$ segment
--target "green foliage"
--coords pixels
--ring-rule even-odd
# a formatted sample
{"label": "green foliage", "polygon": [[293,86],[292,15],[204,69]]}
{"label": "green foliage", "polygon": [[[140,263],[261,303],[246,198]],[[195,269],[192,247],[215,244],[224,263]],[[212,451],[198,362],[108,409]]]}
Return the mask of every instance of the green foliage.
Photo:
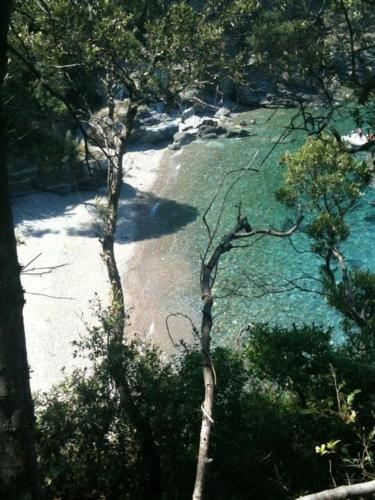
{"label": "green foliage", "polygon": [[317,215],[317,217],[310,223],[306,229],[306,233],[314,240],[312,247],[313,251],[323,256],[327,247],[335,246],[349,237],[349,227],[341,217],[337,215],[333,215],[325,211],[323,211]]}
{"label": "green foliage", "polygon": [[208,20],[204,13],[195,11],[187,2],[177,2],[172,4],[166,15],[157,23],[152,19],[148,24],[147,40],[151,52],[155,55],[155,63],[153,67],[153,74],[149,72],[160,93],[173,97],[189,83],[199,86],[200,82],[214,81],[220,69],[224,63],[224,57],[222,37],[222,29],[219,23]]}
{"label": "green foliage", "polygon": [[[362,356],[367,356],[370,360],[373,356],[375,345],[375,275],[367,271],[357,269],[348,273],[348,284],[341,282],[334,285],[328,280],[325,284],[328,296],[328,300],[329,304],[343,314],[344,318],[343,326],[345,331],[350,337],[353,348],[357,351],[362,352]],[[349,287],[349,296],[348,293],[348,285]]]}
{"label": "green foliage", "polygon": [[314,326],[306,326],[298,329],[295,325],[292,329],[279,327],[271,328],[267,325],[258,325],[251,333],[249,345],[245,348],[245,354],[250,364],[250,368],[256,377],[260,379],[271,380],[283,389],[287,388],[298,395],[301,404],[306,404],[311,391],[318,391],[320,383],[319,377],[327,371],[330,364],[333,360],[334,352],[331,342],[331,330],[323,331],[319,328]]}
{"label": "green foliage", "polygon": [[355,205],[369,181],[371,172],[367,162],[359,161],[351,155],[340,150],[335,140],[327,135],[317,139],[309,139],[296,153],[284,155],[281,161],[286,168],[284,176],[284,188],[288,194],[288,199],[292,199],[296,203],[300,203],[304,208],[321,212],[325,211],[342,217]]}
{"label": "green foliage", "polygon": [[324,40],[320,27],[311,23],[306,13],[298,14],[299,8],[293,9],[294,15],[290,16],[287,11],[280,6],[273,9],[260,11],[252,32],[248,37],[248,43],[256,56],[258,66],[262,68],[278,80],[285,80],[288,84],[299,83],[304,80],[305,85],[313,84],[316,73],[325,65],[326,51]]}
{"label": "green foliage", "polygon": [[281,162],[285,169],[282,188],[277,192],[277,198],[289,206],[299,206],[309,217],[306,233],[314,240],[313,250],[320,255],[324,255],[332,248],[349,237],[349,227],[346,221],[347,214],[357,207],[364,190],[368,186],[371,176],[371,168],[367,162],[358,160],[351,155],[340,150],[335,139],[329,136],[325,135],[316,139],[308,139],[304,145],[295,153],[288,153],[282,157]]}
{"label": "green foliage", "polygon": [[[333,460],[336,481],[345,480],[345,460],[353,460],[363,449],[357,434],[358,429],[371,429],[371,410],[375,395],[373,382],[374,366],[355,356],[344,347],[336,348],[332,345],[330,332],[313,327],[286,329],[258,325],[242,350],[237,351],[221,348],[214,349],[213,358],[217,379],[210,466],[207,479],[207,498],[249,498],[290,499],[304,491],[322,489],[330,484],[329,468],[326,456]],[[38,449],[43,481],[44,498],[87,499],[112,498],[149,498],[145,486],[148,458],[142,455],[137,432],[130,417],[133,403],[150,424],[161,462],[163,491],[166,499],[190,499],[194,476],[201,415],[200,408],[203,390],[200,352],[183,347],[175,359],[163,360],[159,352],[136,341],[126,345],[113,347],[108,343],[116,323],[115,315],[99,307],[98,316],[99,324],[76,347],[76,355],[87,357],[91,364],[90,368],[77,371],[49,393],[37,396],[36,404]],[[118,393],[113,383],[114,369],[117,377],[125,377],[131,387],[131,400]],[[323,449],[323,443],[330,453],[316,453],[315,448]],[[364,470],[358,468],[353,477],[360,477]],[[340,395],[340,408],[337,407],[337,388]],[[332,379],[333,366],[336,379]],[[341,441],[334,446],[329,443]]]}
{"label": "green foliage", "polygon": [[[95,88],[106,99],[122,86],[137,100],[159,99],[167,95],[167,99],[185,85],[205,78],[212,77],[221,60],[220,39],[221,29],[213,22],[207,21],[203,14],[197,12],[185,2],[173,2],[169,5],[164,2],[146,2],[136,1],[124,3],[120,1],[72,2],[68,0],[55,0],[48,3],[48,11],[41,8],[32,1],[22,3],[22,8],[16,13],[14,21],[19,31],[12,41],[22,52],[32,56],[33,61],[45,80],[60,91],[76,107],[87,108],[87,104],[95,102]],[[43,87],[43,81],[37,80],[34,85]],[[86,82],[91,82],[91,87],[86,87]]]}
{"label": "green foliage", "polygon": [[[367,85],[362,83],[370,76],[367,70],[361,67],[364,61],[354,53],[356,69],[353,74],[353,56],[351,52],[350,31],[355,39],[355,48],[368,47],[371,39],[371,24],[374,18],[374,13],[369,3],[359,0],[351,2],[339,2],[329,1],[324,3],[310,2],[301,2],[296,0],[260,2],[255,22],[248,36],[248,46],[256,58],[257,66],[277,81],[281,81],[289,85],[295,83],[319,89],[322,94],[328,94],[337,81],[358,93]],[[358,78],[358,73],[361,73],[362,82]]]}
{"label": "green foliage", "polygon": [[[60,134],[62,142],[67,129],[76,133],[78,122],[85,124],[100,107],[106,107],[109,113],[117,106],[119,98],[129,97],[136,105],[163,100],[169,104],[173,104],[178,95],[187,85],[198,86],[203,82],[214,80],[223,63],[222,29],[218,23],[193,9],[187,2],[147,2],[136,0],[130,2],[98,0],[92,1],[51,0],[47,4],[28,0],[16,2],[12,23],[10,43],[15,52],[10,63],[10,77],[7,86],[7,102],[13,102],[9,109],[14,126],[14,137],[24,137],[17,115],[26,108],[33,117],[24,123],[27,128],[41,131],[45,126],[46,118]],[[15,143],[15,156],[22,156],[28,145],[26,140]],[[51,158],[51,148],[45,147],[50,163],[63,159],[57,146],[55,158]],[[37,135],[32,131],[29,136],[40,146]]]}

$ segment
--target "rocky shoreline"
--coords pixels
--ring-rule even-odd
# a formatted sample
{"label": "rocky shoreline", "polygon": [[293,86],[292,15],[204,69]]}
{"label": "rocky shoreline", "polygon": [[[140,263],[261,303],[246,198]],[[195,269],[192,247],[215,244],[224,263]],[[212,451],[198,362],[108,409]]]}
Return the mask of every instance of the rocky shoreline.
{"label": "rocky shoreline", "polygon": [[[131,150],[138,147],[142,149],[151,149],[155,147],[166,146],[172,150],[177,150],[197,139],[206,140],[211,140],[221,137],[234,137],[241,138],[256,134],[255,130],[249,130],[247,126],[255,124],[249,123],[234,124],[232,120],[233,112],[229,107],[215,107],[197,99],[195,106],[191,106],[181,111],[176,109],[169,110],[161,103],[140,107],[135,121],[135,125],[129,141],[129,146]],[[92,191],[103,187],[106,183],[107,159],[100,148],[96,146],[90,146],[90,152],[93,158],[86,162],[82,152],[80,160],[81,167],[74,171],[69,164],[63,164],[49,174],[40,173],[38,166],[34,165],[19,169],[10,169],[10,188],[12,196],[16,197],[38,192],[47,192],[64,196],[75,191]],[[117,120],[121,121],[123,112],[126,108],[126,101],[117,102],[118,111]],[[77,133],[77,149],[83,152],[85,149],[83,139]],[[100,120],[101,110],[97,114]]]}
{"label": "rocky shoreline", "polygon": [[231,119],[232,113],[230,109],[225,107],[219,108],[216,112],[202,113],[197,112],[193,106],[186,109],[179,115],[175,112],[169,113],[165,112],[163,106],[159,104],[155,106],[144,107],[140,110],[135,129],[132,134],[131,141],[133,143],[138,141],[149,144],[155,144],[166,141],[170,143],[168,147],[173,150],[177,150],[190,143],[196,139],[211,140],[221,137],[247,137],[255,134],[244,128],[249,124],[234,125]]}

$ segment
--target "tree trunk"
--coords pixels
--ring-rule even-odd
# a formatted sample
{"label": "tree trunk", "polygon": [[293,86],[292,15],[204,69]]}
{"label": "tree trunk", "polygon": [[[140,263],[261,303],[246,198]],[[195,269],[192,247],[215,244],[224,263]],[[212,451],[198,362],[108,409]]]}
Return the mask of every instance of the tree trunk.
{"label": "tree trunk", "polygon": [[16,243],[8,184],[5,141],[6,129],[2,106],[3,98],[3,84],[6,68],[6,50],[8,25],[11,6],[11,1],[3,0],[0,7],[0,498],[6,500],[37,499],[39,495],[37,465],[35,447],[33,406],[31,397],[23,318],[24,295],[20,280],[20,267],[18,263]]}
{"label": "tree trunk", "polygon": [[[236,241],[251,238],[258,235],[265,235],[282,238],[288,237],[296,231],[302,221],[302,216],[298,217],[296,224],[287,231],[279,231],[268,229],[253,230],[247,219],[239,213],[235,227],[223,237],[221,241],[214,249],[210,258],[207,263],[203,262],[201,270],[201,290],[203,305],[201,331],[201,348],[204,384],[204,400],[201,408],[202,414],[200,438],[195,482],[192,500],[202,500],[204,496],[204,489],[207,472],[207,464],[211,461],[209,457],[209,450],[211,430],[213,423],[213,414],[215,391],[216,377],[210,351],[211,333],[213,322],[212,312],[213,304],[212,288],[214,284],[217,268],[222,255],[234,248],[241,248],[241,246],[235,245]],[[207,249],[207,253],[212,243],[212,236]]]}
{"label": "tree trunk", "polygon": [[215,379],[212,362],[210,356],[210,338],[213,321],[212,318],[212,312],[213,300],[211,290],[211,276],[213,269],[210,264],[203,266],[202,273],[202,282],[201,287],[203,304],[201,332],[201,348],[205,394],[202,406],[202,418],[197,466],[195,485],[193,495],[193,500],[201,500],[203,496],[207,464],[209,460],[208,456],[210,440],[211,429],[213,422],[214,391],[215,387]]}
{"label": "tree trunk", "polygon": [[[149,423],[142,413],[134,399],[126,373],[123,373],[124,368],[121,354],[121,350],[126,348],[124,342],[124,332],[126,324],[126,318],[125,303],[122,282],[118,269],[114,251],[114,245],[117,226],[119,201],[123,180],[123,160],[126,153],[126,145],[132,129],[137,110],[137,105],[130,104],[125,120],[125,134],[115,135],[112,142],[116,152],[115,158],[110,162],[107,183],[107,203],[105,221],[104,236],[102,242],[102,254],[106,267],[111,286],[111,308],[116,319],[109,347],[109,355],[111,375],[120,396],[121,402],[127,410],[131,422],[135,430],[137,439],[140,447],[147,475],[144,479],[146,495],[155,500],[162,498],[161,466],[159,453],[154,439],[152,429]],[[110,106],[110,118],[113,122],[114,111]]]}

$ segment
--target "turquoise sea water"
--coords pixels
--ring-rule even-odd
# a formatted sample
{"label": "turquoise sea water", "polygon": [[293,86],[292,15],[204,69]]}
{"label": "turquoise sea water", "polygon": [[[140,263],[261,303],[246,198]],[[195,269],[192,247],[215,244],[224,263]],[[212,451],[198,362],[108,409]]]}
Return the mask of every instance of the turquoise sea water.
{"label": "turquoise sea water", "polygon": [[[303,322],[334,326],[339,333],[339,316],[328,306],[321,295],[296,289],[281,293],[291,279],[306,277],[298,280],[299,285],[311,289],[319,289],[319,283],[305,276],[319,277],[320,260],[310,253],[305,253],[310,246],[302,233],[292,237],[293,247],[288,240],[265,237],[249,248],[233,250],[223,257],[218,274],[215,289],[215,338],[222,340],[233,339],[239,329],[250,322],[267,322],[285,325]],[[274,114],[272,110],[257,110],[237,116],[238,121],[256,120],[256,124],[247,127],[257,135],[243,139],[224,139],[193,143],[169,159],[171,175],[163,196],[195,206],[201,215],[209,203],[223,177],[228,171],[249,165],[254,157],[253,166],[258,167],[280,135],[294,113],[293,110],[279,110]],[[299,132],[291,135],[277,147],[258,173],[248,172],[239,178],[227,198],[222,218],[218,228],[218,238],[234,226],[239,201],[253,228],[269,227],[283,229],[289,228],[295,215],[276,201],[274,192],[280,186],[282,173],[278,160],[282,152],[295,150],[303,141],[303,134]],[[374,242],[375,232],[375,208],[364,201],[363,207],[353,215],[353,227],[351,239],[342,247],[351,265],[375,270]],[[200,257],[207,245],[207,234],[200,215],[196,221],[186,226],[173,237],[168,252],[190,262],[196,274],[197,289],[192,291],[191,301],[196,301],[198,296]],[[237,175],[233,174],[228,177],[208,218],[212,226],[217,219],[224,196]],[[350,122],[342,120],[337,124],[342,132],[350,132]],[[375,198],[374,189],[370,189],[365,198]]]}

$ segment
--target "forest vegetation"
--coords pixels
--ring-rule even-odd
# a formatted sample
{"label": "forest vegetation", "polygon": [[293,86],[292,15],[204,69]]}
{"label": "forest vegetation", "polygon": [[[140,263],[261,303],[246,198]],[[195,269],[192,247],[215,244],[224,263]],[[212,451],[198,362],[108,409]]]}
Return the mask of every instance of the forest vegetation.
{"label": "forest vegetation", "polygon": [[[283,500],[302,498],[371,498],[375,492],[375,270],[352,266],[345,254],[345,242],[358,237],[372,254],[371,244],[355,229],[355,216],[374,182],[375,118],[375,11],[371,0],[107,0],[4,0],[0,6],[0,496],[4,500],[60,499],[65,500],[168,499]],[[157,348],[133,337],[124,292],[127,282],[121,279],[114,252],[119,200],[123,182],[123,163],[140,111],[159,102],[171,113],[200,103],[212,109],[220,101],[243,110],[260,104],[254,88],[263,89],[271,107],[289,106],[295,113],[280,139],[297,130],[306,136],[299,150],[280,155],[284,181],[274,197],[288,208],[291,221],[287,228],[252,227],[251,213],[246,212],[246,200],[239,200],[237,217],[230,232],[222,231],[219,220],[207,225],[207,246],[201,267],[202,326],[192,325],[192,343],[179,346],[167,360]],[[24,297],[17,254],[8,174],[33,164],[38,172],[33,182],[40,187],[55,182],[81,182],[83,176],[95,187],[103,182],[102,163],[106,164],[106,203],[97,208],[102,221],[101,249],[110,284],[110,306],[96,305],[98,326],[88,328],[86,336],[74,344],[74,355],[87,361],[87,368],[77,369],[49,392],[31,395],[23,319]],[[212,333],[219,260],[240,246],[255,245],[257,237],[286,238],[301,230],[310,244],[305,259],[318,258],[314,290],[341,318],[335,330],[314,324],[276,325],[258,321],[243,328],[236,347],[215,345]],[[361,145],[344,143],[332,119],[339,112],[350,116],[352,124],[368,136]],[[301,302],[311,290],[305,280],[287,284],[300,290]],[[267,168],[267,157],[260,166],[255,157],[250,169]],[[206,185],[214,197],[217,186]]]}

